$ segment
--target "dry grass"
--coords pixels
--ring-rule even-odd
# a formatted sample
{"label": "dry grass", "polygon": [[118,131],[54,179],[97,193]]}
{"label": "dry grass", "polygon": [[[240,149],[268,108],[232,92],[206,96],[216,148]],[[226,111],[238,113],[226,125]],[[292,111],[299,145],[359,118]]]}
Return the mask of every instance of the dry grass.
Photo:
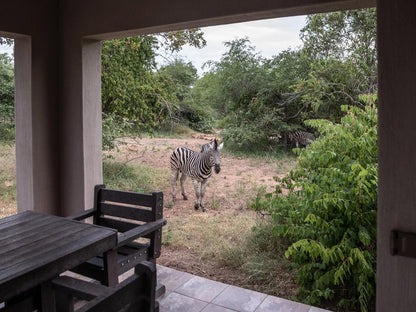
{"label": "dry grass", "polygon": [[165,265],[222,282],[289,299],[296,295],[295,272],[290,268],[290,264],[284,255],[287,245],[286,241],[272,236],[272,227],[270,221],[259,217],[254,211],[229,209],[206,213],[194,213],[184,218],[171,218],[163,231],[163,249],[161,263]]}
{"label": "dry grass", "polygon": [[0,147],[0,208],[0,218],[10,215],[17,213],[16,192],[16,168],[15,145],[2,144]]}
{"label": "dry grass", "polygon": [[174,247],[182,246],[199,254],[202,259],[207,258],[220,262],[224,262],[227,256],[227,251],[239,245],[248,236],[256,222],[256,216],[254,212],[250,211],[239,212],[233,209],[231,210],[224,210],[207,213],[190,213],[188,217],[171,219],[165,227],[163,235],[164,244]]}

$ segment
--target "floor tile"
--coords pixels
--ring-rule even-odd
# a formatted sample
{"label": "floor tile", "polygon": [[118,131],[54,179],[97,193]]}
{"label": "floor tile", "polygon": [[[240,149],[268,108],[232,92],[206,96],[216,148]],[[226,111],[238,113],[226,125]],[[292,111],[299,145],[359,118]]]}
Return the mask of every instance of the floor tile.
{"label": "floor tile", "polygon": [[211,303],[216,304],[226,308],[244,312],[253,312],[262,302],[267,296],[264,294],[249,290],[233,286],[229,286],[218,296]]}
{"label": "floor tile", "polygon": [[208,304],[205,302],[195,299],[173,292],[167,295],[159,301],[159,311],[162,312],[199,312],[203,310]]}
{"label": "floor tile", "polygon": [[194,298],[198,299],[203,301],[210,302],[222,292],[228,285],[222,283],[206,279],[198,276],[194,276],[193,278],[189,280],[184,284],[176,289],[175,292]]}
{"label": "floor tile", "polygon": [[166,292],[170,292],[173,291],[194,277],[194,275],[188,273],[175,270],[167,267],[157,265],[157,280],[158,284],[163,284],[166,288]]}
{"label": "floor tile", "polygon": [[210,304],[201,311],[203,312],[235,312],[235,310],[231,310],[217,305],[211,304]]}
{"label": "floor tile", "polygon": [[267,296],[266,298],[261,304],[255,311],[256,312],[310,312],[310,306],[295,302],[280,298],[271,296]]}

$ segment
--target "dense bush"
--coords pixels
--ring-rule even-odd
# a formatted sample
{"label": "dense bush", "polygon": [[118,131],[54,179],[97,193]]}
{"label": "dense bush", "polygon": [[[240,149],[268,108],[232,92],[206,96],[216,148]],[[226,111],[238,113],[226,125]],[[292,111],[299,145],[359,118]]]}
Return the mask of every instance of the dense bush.
{"label": "dense bush", "polygon": [[209,133],[213,132],[214,120],[208,111],[201,107],[197,105],[193,105],[192,103],[182,103],[177,112],[176,113],[181,123],[191,128],[191,129],[205,133]]}
{"label": "dense bush", "polygon": [[[275,235],[288,237],[293,243],[287,250],[286,255],[291,258],[298,267],[298,283],[300,287],[299,295],[308,303],[317,305],[322,299],[336,300],[341,307],[359,307],[363,312],[374,308],[375,285],[376,249],[377,174],[377,119],[376,96],[364,96],[360,98],[366,105],[362,107],[342,107],[346,114],[338,125],[326,120],[309,120],[308,125],[315,128],[321,133],[321,137],[307,148],[299,151],[299,166],[281,181],[281,186],[277,186],[274,193],[258,198],[253,206],[259,210],[267,210],[271,213],[275,223],[274,231]],[[287,195],[283,195],[283,188],[288,190]]]}

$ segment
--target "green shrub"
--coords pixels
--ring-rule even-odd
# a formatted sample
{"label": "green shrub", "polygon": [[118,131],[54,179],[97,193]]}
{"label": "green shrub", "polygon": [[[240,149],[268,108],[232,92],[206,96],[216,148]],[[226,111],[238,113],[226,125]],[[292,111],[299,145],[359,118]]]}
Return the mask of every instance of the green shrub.
{"label": "green shrub", "polygon": [[1,123],[0,121],[0,144],[10,144],[14,143],[15,137],[15,132],[14,123]]}
{"label": "green shrub", "polygon": [[213,127],[214,121],[212,116],[211,116],[209,111],[203,110],[205,109],[196,105],[192,105],[182,104],[178,110],[177,114],[182,123],[188,125],[192,129],[200,132],[207,133],[213,133]]}
{"label": "green shrub", "polygon": [[110,150],[116,147],[115,143],[115,139],[122,136],[131,130],[131,124],[126,120],[119,117],[115,114],[108,114],[102,113],[102,149],[106,151]]}
{"label": "green shrub", "polygon": [[[277,186],[275,192],[264,197],[258,197],[253,205],[256,209],[270,211],[275,222],[274,231],[275,235],[288,237],[293,243],[286,252],[286,256],[291,258],[298,267],[299,296],[307,303],[316,304],[323,300],[337,300],[340,306],[358,308],[365,312],[374,307],[375,292],[377,196],[377,119],[376,96],[361,96],[361,100],[366,105],[361,108],[355,107],[342,107],[346,114],[338,125],[326,120],[307,121],[307,125],[315,128],[321,133],[321,137],[307,148],[299,151],[299,166],[281,181],[283,186]],[[287,195],[282,195],[282,188],[289,190]]]}

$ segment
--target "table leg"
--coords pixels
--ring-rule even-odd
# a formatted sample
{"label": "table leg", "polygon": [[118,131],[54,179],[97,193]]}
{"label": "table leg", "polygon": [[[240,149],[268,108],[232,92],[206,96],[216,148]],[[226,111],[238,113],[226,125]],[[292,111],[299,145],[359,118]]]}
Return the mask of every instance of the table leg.
{"label": "table leg", "polygon": [[46,282],[41,285],[41,302],[42,312],[54,312],[56,311],[56,307],[55,296],[50,283]]}
{"label": "table leg", "polygon": [[118,284],[118,280],[117,259],[117,252],[116,250],[112,250],[104,253],[104,275],[105,273],[104,280],[104,284],[108,286],[114,286]]}

